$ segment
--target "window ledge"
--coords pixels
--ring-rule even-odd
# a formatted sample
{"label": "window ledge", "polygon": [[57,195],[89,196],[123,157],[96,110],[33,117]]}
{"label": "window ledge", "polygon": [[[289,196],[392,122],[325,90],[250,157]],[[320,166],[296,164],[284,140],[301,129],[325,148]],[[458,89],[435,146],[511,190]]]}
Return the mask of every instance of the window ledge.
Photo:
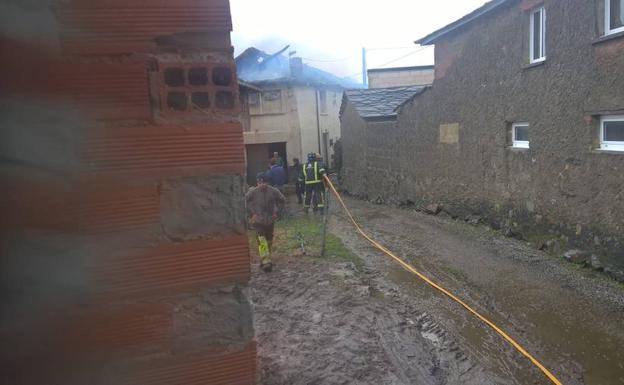
{"label": "window ledge", "polygon": [[508,146],[507,148],[508,150],[513,152],[517,152],[521,153],[522,152],[526,152],[530,150],[530,147],[522,147]]}
{"label": "window ledge", "polygon": [[597,148],[592,150],[591,153],[595,154],[599,154],[618,155],[624,155],[624,150],[611,150],[601,149]]}
{"label": "window ledge", "polygon": [[543,66],[546,64],[546,60],[543,60],[532,63],[526,64],[522,67],[524,69],[522,70],[526,70],[538,67]]}
{"label": "window ledge", "polygon": [[624,30],[620,32],[614,33],[602,36],[600,38],[596,39],[592,42],[592,45],[597,45],[605,42],[624,37]]}

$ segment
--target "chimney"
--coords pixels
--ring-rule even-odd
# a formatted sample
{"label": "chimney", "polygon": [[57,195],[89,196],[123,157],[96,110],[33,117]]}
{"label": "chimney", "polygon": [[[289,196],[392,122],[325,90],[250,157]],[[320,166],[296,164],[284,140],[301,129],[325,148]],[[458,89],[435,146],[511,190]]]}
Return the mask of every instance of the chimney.
{"label": "chimney", "polygon": [[290,73],[292,78],[301,77],[303,74],[303,65],[302,58],[300,57],[292,57],[289,59],[290,67]]}

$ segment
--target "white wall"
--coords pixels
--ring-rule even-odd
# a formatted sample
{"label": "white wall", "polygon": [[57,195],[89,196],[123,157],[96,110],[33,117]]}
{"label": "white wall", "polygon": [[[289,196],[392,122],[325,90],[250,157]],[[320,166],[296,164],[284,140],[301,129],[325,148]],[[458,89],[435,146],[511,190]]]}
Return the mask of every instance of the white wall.
{"label": "white wall", "polygon": [[[309,86],[296,86],[290,87],[282,86],[283,108],[280,114],[250,115],[250,130],[244,133],[244,144],[258,144],[280,142],[286,142],[288,162],[290,165],[294,156],[304,161],[310,152],[319,153],[319,142],[317,120],[317,89]],[[342,99],[342,90],[326,89],[326,113],[321,113],[319,108],[318,123],[321,133],[328,132],[328,138],[335,142],[340,136],[340,129],[339,112]],[[328,145],[330,157],[324,161],[330,164],[333,148]],[[320,151],[324,151],[323,146]]]}
{"label": "white wall", "polygon": [[383,88],[403,86],[408,86],[431,85],[434,79],[434,69],[414,69],[410,70],[398,69],[395,71],[369,71],[368,74],[369,88]]}
{"label": "white wall", "polygon": [[[302,148],[301,159],[305,159],[308,153],[312,152],[319,153],[319,125],[322,138],[322,132],[328,132],[328,140],[331,139],[335,142],[340,136],[340,123],[339,118],[340,104],[342,100],[342,91],[329,89],[325,90],[326,94],[326,113],[322,113],[319,104],[318,127],[317,124],[316,99],[318,98],[318,92],[316,88],[299,86],[295,90],[298,107],[298,113],[302,136]],[[325,159],[325,163],[330,163],[333,152],[333,148],[328,146],[329,149],[330,159]],[[321,144],[321,152],[324,148]]]}

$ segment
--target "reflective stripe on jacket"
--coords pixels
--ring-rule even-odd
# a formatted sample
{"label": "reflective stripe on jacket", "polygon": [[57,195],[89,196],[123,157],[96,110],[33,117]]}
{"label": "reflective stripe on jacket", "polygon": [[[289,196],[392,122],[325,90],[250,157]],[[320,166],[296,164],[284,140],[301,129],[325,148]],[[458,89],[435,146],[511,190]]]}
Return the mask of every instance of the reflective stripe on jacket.
{"label": "reflective stripe on jacket", "polygon": [[304,176],[305,184],[314,184],[321,183],[322,179],[320,178],[325,174],[325,170],[323,166],[319,166],[318,160],[313,162],[312,170],[308,170],[308,165],[311,163],[307,163],[302,166],[303,176]]}

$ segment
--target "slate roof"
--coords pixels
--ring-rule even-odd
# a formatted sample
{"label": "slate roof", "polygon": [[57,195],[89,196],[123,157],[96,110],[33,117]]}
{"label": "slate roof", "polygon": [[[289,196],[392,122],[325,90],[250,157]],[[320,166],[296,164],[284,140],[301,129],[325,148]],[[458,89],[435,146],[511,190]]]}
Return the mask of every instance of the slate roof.
{"label": "slate roof", "polygon": [[345,91],[341,113],[345,106],[347,101],[351,103],[361,117],[365,120],[392,120],[396,119],[398,110],[402,105],[415,96],[421,94],[429,86],[403,86],[401,87],[371,89],[363,89],[349,90]]}
{"label": "slate roof", "polygon": [[280,54],[274,55],[270,55],[256,48],[252,47],[247,49],[236,58],[237,72],[238,78],[244,81],[258,85],[279,82],[287,82],[318,86],[337,87],[345,89],[362,87],[360,84],[348,79],[340,78],[330,73],[310,66],[306,64],[302,64],[300,73],[292,73],[291,71],[289,58]]}
{"label": "slate roof", "polygon": [[452,32],[497,9],[501,6],[516,0],[491,0],[474,11],[451,23],[444,27],[439,29],[420,39],[415,42],[416,44],[427,45],[435,44],[438,39]]}

